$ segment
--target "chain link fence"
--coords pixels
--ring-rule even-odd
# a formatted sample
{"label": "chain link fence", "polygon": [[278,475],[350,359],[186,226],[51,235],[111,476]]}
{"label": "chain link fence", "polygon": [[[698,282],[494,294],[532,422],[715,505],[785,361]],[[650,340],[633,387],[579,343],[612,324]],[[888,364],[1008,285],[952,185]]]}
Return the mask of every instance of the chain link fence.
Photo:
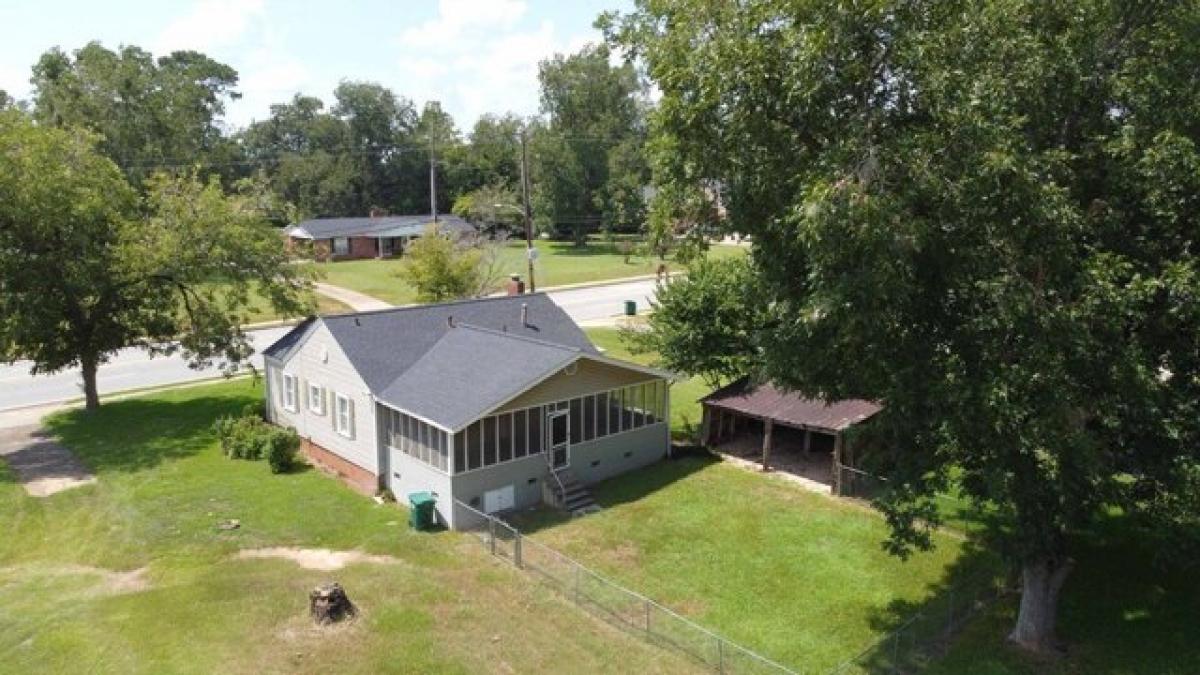
{"label": "chain link fence", "polygon": [[478,538],[490,553],[539,578],[579,606],[655,644],[677,650],[719,673],[735,675],[750,674],[799,675],[798,671],[786,667],[737,644],[662,606],[646,597],[612,581],[553,549],[527,537],[503,521],[456,500],[454,505],[456,526]]}
{"label": "chain link fence", "polygon": [[[509,524],[456,500],[455,523],[463,530],[477,537],[489,552],[547,583],[578,605],[627,630],[640,635],[652,643],[680,651],[717,672],[737,675],[762,673],[800,675],[798,671],[778,663],[721,636],[639,594],[604,577],[554,549],[525,536]],[[897,675],[922,671],[971,617],[997,600],[1008,588],[1007,582],[990,570],[943,590],[905,622],[829,672],[833,675],[864,673]]]}
{"label": "chain link fence", "polygon": [[947,647],[950,639],[976,614],[996,601],[1008,588],[1007,583],[993,573],[985,573],[950,587],[926,603],[917,613],[891,632],[883,636],[861,652],[831,670],[830,675],[866,673],[895,675],[920,672]]}

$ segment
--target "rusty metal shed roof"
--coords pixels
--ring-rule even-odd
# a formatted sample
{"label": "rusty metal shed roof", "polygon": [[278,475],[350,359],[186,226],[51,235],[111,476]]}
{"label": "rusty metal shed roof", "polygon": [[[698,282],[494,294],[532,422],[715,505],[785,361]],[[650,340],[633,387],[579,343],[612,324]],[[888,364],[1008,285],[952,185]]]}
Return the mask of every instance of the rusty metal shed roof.
{"label": "rusty metal shed roof", "polygon": [[883,408],[878,404],[867,400],[851,399],[827,403],[823,401],[804,397],[798,393],[783,391],[768,383],[757,384],[745,377],[713,392],[700,401],[705,405],[759,418],[769,419],[782,424],[831,433],[839,432],[874,415]]}

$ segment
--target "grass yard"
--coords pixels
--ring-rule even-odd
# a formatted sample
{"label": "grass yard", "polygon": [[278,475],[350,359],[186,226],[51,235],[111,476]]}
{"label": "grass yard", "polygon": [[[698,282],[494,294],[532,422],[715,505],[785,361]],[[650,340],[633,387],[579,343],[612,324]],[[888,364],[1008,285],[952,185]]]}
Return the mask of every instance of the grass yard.
{"label": "grass yard", "polygon": [[945,585],[996,563],[954,537],[939,535],[934,552],[917,554],[906,562],[887,555],[879,545],[887,532],[883,519],[859,505],[807,492],[793,485],[708,458],[694,457],[669,461],[597,485],[593,494],[605,510],[584,518],[568,519],[545,509],[519,515],[516,524],[537,539],[762,654],[803,672],[822,673],[857,653],[944,590]]}
{"label": "grass yard", "polygon": [[1196,580],[1195,562],[1167,565],[1155,560],[1154,547],[1117,516],[1079,544],[1074,554],[1078,564],[1065,584],[1060,609],[1059,635],[1068,645],[1063,658],[1037,659],[1018,653],[1003,640],[1016,619],[1017,597],[1006,598],[970,624],[944,657],[928,670],[935,675],[953,675],[966,672],[982,675],[1073,675],[1079,673],[1103,675],[1186,675],[1200,671],[1200,585]]}
{"label": "grass yard", "polygon": [[[54,417],[48,427],[98,475],[99,483],[41,499],[29,498],[0,461],[0,672],[407,672],[687,672],[695,666],[593,619],[522,574],[489,558],[473,539],[453,533],[419,534],[408,531],[403,508],[377,505],[313,469],[274,477],[263,462],[232,461],[221,456],[210,430],[213,419],[261,400],[261,388],[246,379],[107,403],[94,415],[73,412]],[[310,571],[284,559],[248,560],[233,557],[241,549],[270,546],[320,547],[394,556],[392,564],[354,564],[334,572]],[[308,589],[329,579],[341,581],[362,612],[354,622],[316,631],[306,616]],[[241,528],[223,532],[215,526],[227,517],[241,520]]]}
{"label": "grass yard", "polygon": [[[862,511],[841,515],[837,506],[812,494],[784,495],[770,480],[720,465],[687,466],[690,460],[662,465],[658,480],[639,473],[602,484],[596,495],[610,508],[599,518],[560,523],[542,514],[527,521],[547,543],[561,545],[587,562],[642,590],[697,611],[700,618],[737,639],[741,630],[749,645],[761,644],[767,655],[806,657],[807,648],[789,639],[819,639],[822,629],[831,631],[822,661],[862,646],[917,609],[914,597],[937,587],[939,566],[948,575],[990,560],[973,551],[952,562],[962,543],[943,539],[932,558],[919,553],[909,564],[884,556],[877,546],[885,531],[880,517]],[[1116,516],[1103,530],[1080,542],[1075,555],[1080,564],[1064,586],[1059,635],[1070,645],[1063,659],[1032,659],[1009,648],[1004,639],[1016,619],[1017,597],[1005,597],[973,621],[928,672],[938,675],[969,673],[985,675],[1179,674],[1200,672],[1200,585],[1187,567],[1156,562],[1153,546]],[[700,419],[699,399],[709,391],[696,377],[672,386],[672,430],[677,436]],[[948,529],[977,533],[984,525],[962,497],[952,492],[938,500]],[[631,355],[615,328],[586,329],[591,340],[614,357],[649,363],[652,355]],[[773,585],[789,574],[794,582],[786,588],[753,585],[759,576],[774,576]],[[759,611],[775,616],[778,624],[755,627]],[[721,584],[723,574],[737,580],[742,589]],[[892,605],[891,594],[898,587],[908,587]],[[842,532],[831,520],[855,524]],[[717,601],[703,599],[715,591]]]}
{"label": "grass yard", "polygon": [[[576,247],[570,242],[535,240],[539,256],[535,266],[536,283],[539,288],[630,277],[655,273],[659,262],[657,257],[632,256],[627,264],[615,243],[594,237],[585,248]],[[400,259],[384,260],[356,260],[319,264],[328,283],[357,291],[394,304],[409,304],[415,302],[415,290],[396,275],[402,263]],[[504,270],[526,276],[525,241],[511,241],[506,244],[503,254]],[[707,254],[714,257],[726,257],[744,255],[747,249],[737,246],[714,245]]]}

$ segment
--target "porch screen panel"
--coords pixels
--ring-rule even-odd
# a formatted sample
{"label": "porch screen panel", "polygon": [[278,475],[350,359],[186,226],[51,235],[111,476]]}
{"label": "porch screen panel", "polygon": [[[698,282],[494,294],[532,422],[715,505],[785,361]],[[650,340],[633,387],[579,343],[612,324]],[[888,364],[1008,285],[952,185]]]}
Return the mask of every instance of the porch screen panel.
{"label": "porch screen panel", "polygon": [[609,435],[609,423],[610,417],[609,412],[609,395],[607,391],[596,395],[596,433],[597,437],[601,437]]}
{"label": "porch screen panel", "polygon": [[582,440],[585,442],[592,440],[596,437],[596,415],[595,411],[596,405],[596,396],[589,395],[582,398],[583,418]]}
{"label": "porch screen panel", "polygon": [[483,448],[484,452],[483,461],[483,466],[489,466],[495,464],[497,460],[497,426],[495,417],[488,417],[483,420]]}
{"label": "porch screen panel", "polygon": [[482,424],[478,421],[468,426],[467,433],[467,465],[468,469],[477,469],[481,467],[482,463],[482,439],[481,432]]}
{"label": "porch screen panel", "polygon": [[466,430],[458,432],[454,436],[454,467],[456,473],[464,471],[467,467],[466,456]]}
{"label": "porch screen panel", "polygon": [[582,407],[582,399],[576,398],[569,401],[569,418],[570,422],[569,439],[571,444],[576,444],[582,441],[583,420]]}
{"label": "porch screen panel", "polygon": [[529,409],[528,417],[528,428],[529,454],[537,454],[543,452],[544,441],[543,420],[545,416],[545,410],[540,406]]}
{"label": "porch screen panel", "polygon": [[528,430],[527,419],[528,415],[526,410],[521,410],[513,413],[514,428],[513,433],[513,452],[514,458],[520,458],[526,456],[528,449]]}
{"label": "porch screen panel", "polygon": [[509,461],[513,458],[512,443],[512,415],[508,413],[504,413],[497,417],[498,433],[498,462],[504,462]]}

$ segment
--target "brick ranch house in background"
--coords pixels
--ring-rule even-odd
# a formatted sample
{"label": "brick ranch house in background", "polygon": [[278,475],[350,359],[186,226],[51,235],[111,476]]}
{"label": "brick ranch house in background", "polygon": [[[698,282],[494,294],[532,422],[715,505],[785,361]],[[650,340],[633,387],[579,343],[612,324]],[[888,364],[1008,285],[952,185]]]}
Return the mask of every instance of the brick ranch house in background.
{"label": "brick ranch house in background", "polygon": [[434,492],[439,520],[451,528],[456,526],[455,498],[489,514],[548,502],[576,513],[596,508],[585,485],[659,461],[669,450],[669,373],[603,356],[564,311],[542,293],[311,318],[300,324],[265,351],[267,416],[271,422],[298,430],[308,458],[368,494],[387,488],[402,502],[411,492]]}
{"label": "brick ranch house in background", "polygon": [[[428,215],[321,218],[306,220],[285,230],[290,248],[300,245],[311,246],[313,258],[320,261],[393,257],[400,254],[412,239],[421,236],[434,220]],[[442,232],[459,236],[473,233],[477,230],[463,219],[452,215],[438,215],[436,221]]]}

